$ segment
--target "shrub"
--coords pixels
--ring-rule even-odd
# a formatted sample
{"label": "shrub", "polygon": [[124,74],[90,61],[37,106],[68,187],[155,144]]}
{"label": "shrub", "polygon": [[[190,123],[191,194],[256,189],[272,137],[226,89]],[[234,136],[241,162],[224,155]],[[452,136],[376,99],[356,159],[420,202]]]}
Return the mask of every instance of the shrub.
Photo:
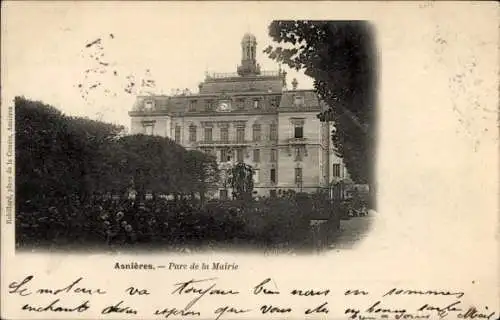
{"label": "shrub", "polygon": [[153,242],[175,244],[195,244],[244,242],[250,244],[271,246],[280,245],[294,245],[306,243],[310,237],[309,219],[317,215],[329,216],[330,207],[326,205],[322,206],[310,199],[277,198],[258,201],[242,201],[238,200],[215,202],[211,202],[204,206],[195,206],[183,201],[169,201],[160,199],[144,202],[100,200],[89,203],[76,205],[62,203],[57,207],[52,206],[47,208],[40,204],[25,207],[16,217],[17,221],[18,242],[26,244],[43,240],[55,243],[73,242],[129,243],[144,242]]}

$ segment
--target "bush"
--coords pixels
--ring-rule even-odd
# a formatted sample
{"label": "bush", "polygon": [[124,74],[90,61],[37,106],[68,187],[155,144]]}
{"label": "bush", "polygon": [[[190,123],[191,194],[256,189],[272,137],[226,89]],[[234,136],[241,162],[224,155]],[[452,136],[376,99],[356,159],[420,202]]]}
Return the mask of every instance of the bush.
{"label": "bush", "polygon": [[17,240],[20,245],[42,241],[56,243],[82,243],[91,242],[110,243],[165,242],[171,244],[195,244],[244,242],[250,244],[270,246],[277,245],[294,245],[306,243],[310,238],[309,221],[312,209],[304,207],[308,201],[296,201],[289,199],[279,198],[249,202],[239,201],[211,202],[203,207],[195,206],[182,201],[153,200],[144,202],[100,200],[85,204],[69,204],[63,203],[59,206],[42,207],[40,203],[27,206],[16,216]]}

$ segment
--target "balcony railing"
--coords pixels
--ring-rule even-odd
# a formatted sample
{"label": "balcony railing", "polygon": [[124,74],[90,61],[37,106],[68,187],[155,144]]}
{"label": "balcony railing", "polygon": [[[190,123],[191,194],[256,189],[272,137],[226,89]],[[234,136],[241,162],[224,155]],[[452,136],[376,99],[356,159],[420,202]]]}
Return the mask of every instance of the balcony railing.
{"label": "balcony railing", "polygon": [[237,77],[240,76],[236,73],[206,73],[206,79],[220,79]]}
{"label": "balcony railing", "polygon": [[[205,75],[207,80],[214,79],[221,79],[239,77],[238,73],[208,73],[208,71]],[[261,71],[259,75],[262,76],[270,76],[275,77],[280,76],[280,71],[274,70],[263,70],[265,71]]]}
{"label": "balcony railing", "polygon": [[307,139],[303,137],[301,138],[292,138],[288,139],[288,143],[291,144],[303,144],[307,142]]}

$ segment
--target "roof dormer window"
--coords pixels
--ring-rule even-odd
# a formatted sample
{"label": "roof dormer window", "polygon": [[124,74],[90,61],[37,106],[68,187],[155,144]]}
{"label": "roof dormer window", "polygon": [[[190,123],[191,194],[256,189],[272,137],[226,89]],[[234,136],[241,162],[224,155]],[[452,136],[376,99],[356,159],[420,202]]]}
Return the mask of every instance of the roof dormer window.
{"label": "roof dormer window", "polygon": [[259,109],[260,107],[260,103],[259,99],[254,99],[253,101],[253,105],[254,109]]}
{"label": "roof dormer window", "polygon": [[294,99],[294,105],[296,106],[300,106],[304,105],[304,97],[302,96],[295,96]]}
{"label": "roof dormer window", "polygon": [[150,111],[153,110],[154,106],[154,102],[152,100],[149,100],[145,101],[145,105],[144,103],[145,109],[146,111]]}

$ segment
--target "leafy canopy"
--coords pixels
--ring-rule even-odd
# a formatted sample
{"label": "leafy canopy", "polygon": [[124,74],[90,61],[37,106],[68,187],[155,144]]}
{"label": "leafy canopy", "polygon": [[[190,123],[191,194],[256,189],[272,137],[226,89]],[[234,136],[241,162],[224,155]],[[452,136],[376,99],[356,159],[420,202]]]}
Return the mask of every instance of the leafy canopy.
{"label": "leafy canopy", "polygon": [[215,158],[198,151],[188,151],[168,138],[154,136],[138,135],[122,136],[123,127],[84,118],[68,117],[52,106],[18,97],[15,100],[16,142],[16,178],[17,198],[21,201],[33,200],[56,201],[74,194],[81,198],[111,192],[122,194],[133,188],[141,193],[148,192],[167,194],[185,194],[200,193],[200,197],[217,183],[218,170]]}
{"label": "leafy canopy", "polygon": [[271,58],[296,70],[304,70],[304,73],[314,79],[314,87],[320,99],[327,104],[328,110],[317,116],[324,121],[330,121],[334,123],[335,129],[332,133],[332,138],[337,154],[343,158],[352,179],[358,183],[373,183],[371,167],[374,163],[374,119],[376,76],[376,55],[372,29],[369,23],[361,21],[316,21],[298,20],[296,21],[273,21],[269,27],[269,34],[273,40],[281,45],[267,47],[264,51]]}

